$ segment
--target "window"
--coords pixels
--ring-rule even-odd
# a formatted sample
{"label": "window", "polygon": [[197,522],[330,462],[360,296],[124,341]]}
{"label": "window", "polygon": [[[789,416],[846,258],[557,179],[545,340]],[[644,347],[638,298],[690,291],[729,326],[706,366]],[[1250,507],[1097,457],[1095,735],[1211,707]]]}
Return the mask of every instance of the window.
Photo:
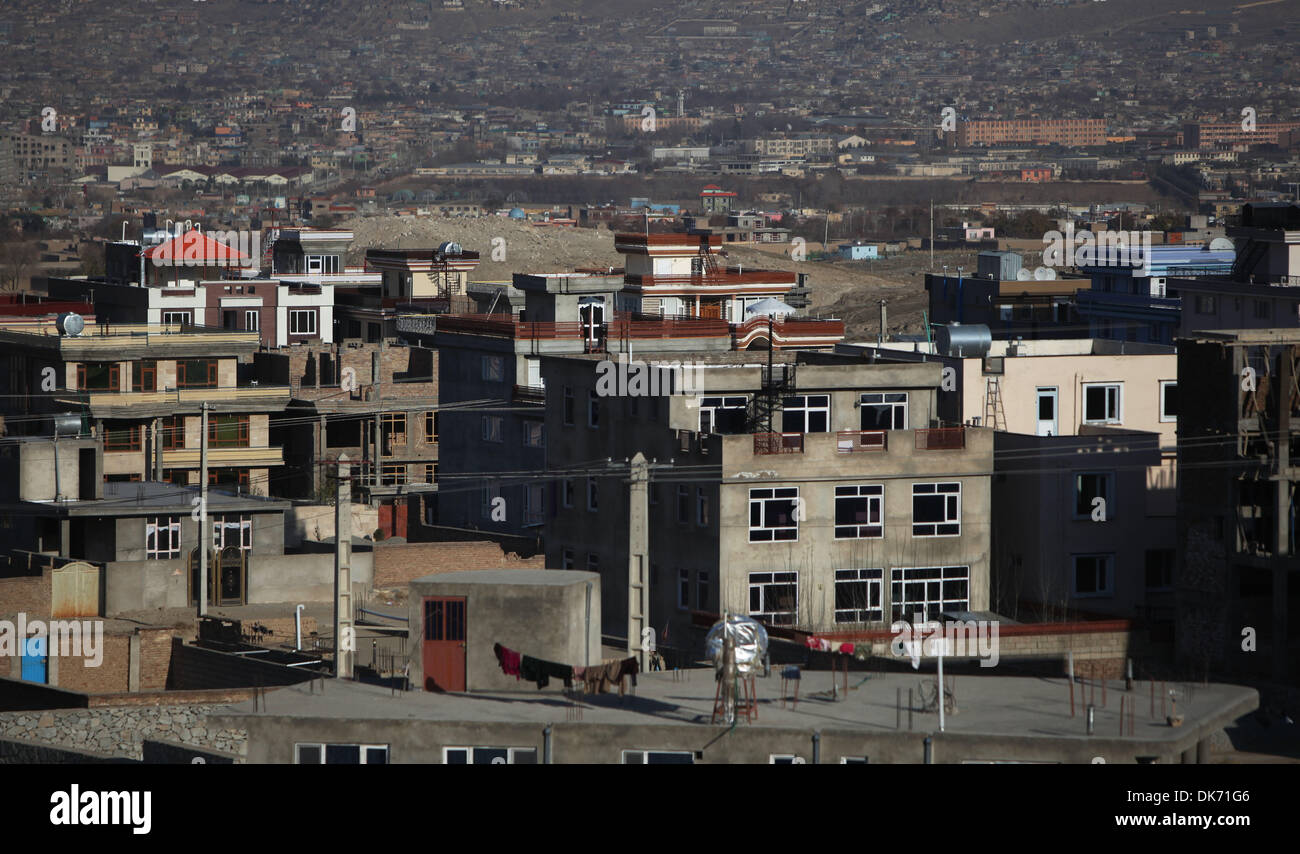
{"label": "window", "polygon": [[326,744],[299,743],[295,745],[296,764],[389,764],[389,747],[384,745]]}
{"label": "window", "polygon": [[172,559],[179,558],[181,553],[180,540],[180,522],[179,517],[152,517],[146,519],[145,551],[147,559]]}
{"label": "window", "polygon": [[699,398],[699,433],[737,434],[745,432],[748,403],[748,396],[710,396]]}
{"label": "window", "polygon": [[860,429],[865,431],[872,430],[886,430],[907,429],[908,421],[908,392],[898,393],[863,393],[860,398]]}
{"label": "window", "polygon": [[598,481],[594,478],[587,478],[587,507],[588,511],[594,512],[598,510]]}
{"label": "window", "polygon": [[507,748],[485,747],[446,747],[443,751],[443,764],[537,764],[537,749],[518,747]]}
{"label": "window", "polygon": [[569,478],[564,478],[561,483],[561,494],[562,506],[566,508],[572,508],[574,505],[574,492],[573,479]]}
{"label": "window", "polygon": [[406,465],[402,463],[383,463],[380,467],[380,484],[384,486],[389,486],[402,485],[407,483],[408,474]]}
{"label": "window", "polygon": [[797,433],[828,432],[830,423],[830,395],[801,395],[782,398],[782,432]]}
{"label": "window", "polygon": [[405,413],[386,413],[381,415],[381,427],[385,448],[385,453],[391,454],[391,446],[405,446],[407,442],[407,418]]}
{"label": "window", "polygon": [[1112,595],[1112,576],[1111,567],[1113,555],[1074,555],[1073,560],[1074,577],[1073,594],[1077,597],[1100,597]]}
{"label": "window", "polygon": [[143,450],[143,425],[124,424],[120,422],[106,422],[104,424],[104,451],[109,452],[129,452]]}
{"label": "window", "polygon": [[539,421],[522,421],[522,429],[523,444],[525,447],[540,448],[544,448],[544,436],[543,423]]}
{"label": "window", "polygon": [[1272,318],[1272,305],[1271,301],[1257,299],[1253,301],[1254,307],[1254,315],[1255,319],[1267,320]]}
{"label": "window", "polygon": [[500,356],[481,356],[481,379],[485,381],[498,382],[503,381],[504,377],[504,359]]}
{"label": "window", "polygon": [[919,537],[960,535],[960,527],[961,483],[918,483],[913,485],[913,535]]}
{"label": "window", "polygon": [[572,388],[566,385],[563,389],[563,424],[566,426],[571,426],[575,423],[574,418],[574,397]]}
{"label": "window", "polygon": [[945,567],[891,568],[891,620],[913,620],[917,612],[922,613],[927,620],[937,619],[943,611],[969,611],[969,596],[968,589],[969,569],[966,565]]}
{"label": "window", "polygon": [[198,359],[196,360],[178,360],[177,365],[177,383],[179,388],[216,388],[218,384],[218,361],[214,359]]}
{"label": "window", "polygon": [[162,314],[162,323],[168,325],[192,325],[192,311],[164,311]]}
{"label": "window", "polygon": [[523,486],[524,514],[524,524],[538,524],[545,520],[545,486],[538,484]]}
{"label": "window", "polygon": [[769,764],[807,764],[804,758],[795,754],[769,754]]}
{"label": "window", "polygon": [[588,391],[588,424],[589,428],[595,428],[599,426],[599,399],[595,391]]}
{"label": "window", "polygon": [[598,553],[588,553],[586,561],[586,569],[588,572],[599,573],[600,569],[600,559]]}
{"label": "window", "polygon": [[209,471],[209,487],[233,487],[239,490],[247,490],[250,482],[249,468],[232,468],[222,467]]}
{"label": "window", "polygon": [[884,620],[882,602],[883,570],[876,568],[871,569],[844,569],[835,571],[835,606],[834,619],[836,623],[864,623]]}
{"label": "window", "polygon": [[701,570],[697,572],[697,608],[701,610],[709,610],[710,580],[709,572]]}
{"label": "window", "polygon": [[846,486],[835,486],[835,539],[855,538],[878,538],[883,536],[883,485],[872,485]]}
{"label": "window", "polygon": [[244,328],[248,331],[260,331],[260,310],[252,309],[254,310],[245,310],[244,315]]}
{"label": "window", "polygon": [[242,551],[252,550],[251,519],[246,516],[219,516],[214,518],[213,525],[213,548],[219,550],[229,547],[237,547]]}
{"label": "window", "polygon": [[483,486],[481,496],[481,516],[486,519],[490,519],[497,499],[501,498],[501,491],[500,487],[490,486]]}
{"label": "window", "polygon": [[120,391],[120,364],[115,363],[78,363],[77,368],[77,384],[78,390],[89,391]]}
{"label": "window", "polygon": [[841,756],[840,760],[840,764],[845,765],[862,765],[869,764],[868,757],[864,756],[860,756],[856,757],[852,756]]}
{"label": "window", "polygon": [[750,524],[749,542],[774,541],[792,541],[798,539],[798,487],[784,487],[782,488],[751,489],[749,493]]}
{"label": "window", "polygon": [[1173,576],[1175,553],[1174,549],[1159,549],[1145,551],[1145,586],[1148,591],[1164,591],[1173,589]]}
{"label": "window", "polygon": [[793,571],[785,572],[751,572],[748,579],[749,591],[749,615],[759,620],[775,625],[793,625],[797,617],[798,585],[798,573]]}
{"label": "window", "polygon": [[289,333],[293,335],[315,335],[317,330],[317,313],[315,309],[291,310],[289,314]]}
{"label": "window", "polygon": [[575,558],[574,550],[570,548],[566,548],[561,550],[561,568],[564,569],[570,570],[574,568]]}
{"label": "window", "polygon": [[1084,423],[1119,423],[1121,419],[1121,392],[1122,386],[1118,384],[1084,384]]}
{"label": "window", "polygon": [[437,474],[437,463],[427,463],[423,465],[424,481],[427,484],[432,484],[436,482]]}
{"label": "window", "polygon": [[700,487],[696,489],[696,522],[698,526],[704,527],[710,525],[710,515],[709,498],[704,488]]}
{"label": "window", "polygon": [[688,569],[678,569],[677,598],[677,608],[680,610],[685,610],[689,608],[690,598],[690,574]]}
{"label": "window", "polygon": [[639,750],[623,750],[622,755],[622,764],[694,764],[695,753],[686,751]]}
{"label": "window", "polygon": [[157,363],[153,360],[132,362],[132,391],[157,391]]}
{"label": "window", "polygon": [[424,422],[425,440],[426,444],[433,444],[438,442],[438,413],[435,411],[428,411],[424,413]]}
{"label": "window", "polygon": [[211,447],[249,447],[250,437],[249,431],[251,418],[247,415],[213,414],[208,417],[208,442]]}
{"label": "window", "polygon": [[[1083,472],[1075,474],[1075,502],[1074,515],[1076,519],[1092,519],[1095,508],[1101,510],[1101,516],[1098,521],[1107,521],[1113,516],[1114,474],[1107,472]],[[1096,498],[1102,498],[1102,504],[1093,505]]]}
{"label": "window", "polygon": [[676,510],[677,522],[680,524],[687,524],[689,516],[689,490],[687,486],[679,485],[676,491]]}
{"label": "window", "polygon": [[483,441],[498,443],[504,442],[504,416],[490,415],[481,416],[482,432]]}
{"label": "window", "polygon": [[1177,381],[1161,381],[1159,385],[1160,401],[1160,422],[1177,422]]}

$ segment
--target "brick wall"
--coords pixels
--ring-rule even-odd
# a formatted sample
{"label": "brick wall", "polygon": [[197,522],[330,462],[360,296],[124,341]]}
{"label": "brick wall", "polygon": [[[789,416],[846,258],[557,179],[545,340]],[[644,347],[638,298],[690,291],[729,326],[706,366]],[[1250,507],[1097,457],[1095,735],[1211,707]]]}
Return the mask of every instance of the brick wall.
{"label": "brick wall", "polygon": [[406,585],[413,579],[427,575],[466,570],[489,569],[545,569],[544,555],[523,559],[492,541],[450,542],[391,544],[377,543],[374,549],[374,587],[385,587]]}
{"label": "brick wall", "polygon": [[105,634],[103,638],[102,660],[97,667],[87,666],[85,658],[59,656],[57,680],[59,688],[91,694],[127,692],[129,687],[130,651],[130,636],[121,634]]}
{"label": "brick wall", "polygon": [[142,628],[137,632],[140,636],[140,692],[165,690],[170,669],[173,631],[171,628],[147,629]]}
{"label": "brick wall", "polygon": [[51,570],[46,569],[39,575],[0,578],[0,614],[15,614],[22,612],[29,614],[48,614],[50,610],[51,584]]}

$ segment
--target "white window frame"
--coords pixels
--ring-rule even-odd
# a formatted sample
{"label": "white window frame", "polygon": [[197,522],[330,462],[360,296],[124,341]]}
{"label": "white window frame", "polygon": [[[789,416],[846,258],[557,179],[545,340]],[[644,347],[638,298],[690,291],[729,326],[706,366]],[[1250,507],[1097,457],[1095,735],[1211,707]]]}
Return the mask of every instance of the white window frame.
{"label": "white window frame", "polygon": [[192,325],[193,311],[166,311],[162,312],[162,323],[166,325],[174,324],[187,325]]}
{"label": "white window frame", "polygon": [[[873,392],[860,394],[859,407],[864,410],[868,407],[887,407],[891,410],[889,419],[892,426],[886,427],[862,427],[863,430],[896,429],[908,429],[908,420],[910,401],[908,392]],[[861,426],[861,414],[858,422]]]}
{"label": "white window frame", "polygon": [[[1082,408],[1082,423],[1089,424],[1123,424],[1123,382],[1105,382],[1103,383],[1084,383],[1081,402]],[[1088,395],[1089,389],[1100,388],[1107,390],[1105,407],[1108,414],[1102,419],[1088,418]],[[1115,416],[1113,418],[1109,415],[1110,405],[1110,397],[1109,390],[1114,389]]]}
{"label": "white window frame", "polygon": [[[939,613],[949,610],[970,611],[971,588],[970,569],[968,565],[955,566],[903,567],[891,568],[890,575],[891,586],[890,597],[891,619],[912,621],[919,608],[929,618],[937,617]],[[962,598],[947,595],[943,589],[944,583],[966,582],[966,596]],[[907,598],[908,584],[925,584],[924,596],[919,601]],[[938,582],[937,596],[930,595],[934,592],[930,585]]]}
{"label": "white window frame", "polygon": [[386,744],[323,743],[306,742],[294,744],[294,764],[315,764],[313,763],[302,763],[299,756],[300,748],[319,748],[320,764],[327,764],[326,759],[327,747],[357,747],[359,751],[359,764],[374,764],[367,761],[367,752],[371,750],[383,750],[385,759],[384,764],[388,764],[391,757],[390,745]]}
{"label": "white window frame", "polygon": [[256,309],[248,309],[244,311],[244,327],[246,331],[260,331],[260,310]]}
{"label": "white window frame", "polygon": [[[884,538],[884,484],[857,484],[834,487],[835,516],[834,539],[867,539]],[[879,522],[853,523],[840,524],[838,520],[839,503],[842,499],[848,501],[866,499],[867,503],[868,518],[871,518],[873,506]],[[854,529],[852,533],[841,533],[850,529]]]}
{"label": "white window frame", "polygon": [[[766,571],[756,572],[752,571],[747,575],[748,612],[750,616],[773,625],[793,625],[798,621],[799,609],[799,571]],[[768,586],[785,585],[794,585],[794,606],[792,610],[777,611],[767,607],[770,603],[766,601],[765,591]],[[759,606],[756,610],[753,606],[753,595],[756,589],[759,595]]]}
{"label": "white window frame", "polygon": [[768,764],[776,765],[779,764],[806,764],[806,760],[801,756],[797,754],[770,754]]}
{"label": "white window frame", "polygon": [[[799,538],[800,504],[799,487],[773,487],[769,488],[751,488],[749,492],[749,542],[797,542]],[[768,503],[787,502],[793,500],[794,507],[790,525],[768,526]],[[759,509],[759,523],[754,525],[754,509],[756,505]],[[764,532],[770,536],[762,536]]]}
{"label": "white window frame", "polygon": [[[660,763],[650,763],[648,760],[651,755],[668,756],[681,756],[688,757],[690,761],[682,764],[695,764],[695,753],[691,751],[669,750],[656,749],[652,750],[630,749],[624,749],[621,754],[621,763],[626,765],[633,764],[641,765],[650,764],[662,764]],[[629,761],[631,757],[636,757],[636,761]],[[675,763],[661,763],[665,764],[677,764]]]}
{"label": "white window frame", "polygon": [[[802,395],[787,395],[782,398],[781,418],[782,422],[782,432],[803,433],[811,433],[830,432],[832,424],[831,415],[831,394],[804,394]],[[786,413],[802,412],[802,429],[796,430],[784,430]],[[825,415],[826,426],[825,430],[808,430],[810,415],[821,412]],[[786,400],[801,400],[803,404],[792,407],[786,405]],[[811,404],[812,399],[824,399],[825,403]]]}
{"label": "white window frame", "polygon": [[[851,568],[849,569],[835,569],[834,574],[833,603],[835,603],[833,617],[835,623],[861,623],[884,622],[885,603],[883,587],[884,572],[883,568]],[[838,587],[841,583],[850,584],[866,584],[867,595],[865,603],[860,607],[842,608],[838,607]],[[878,605],[872,606],[873,592]]]}
{"label": "white window frame", "polygon": [[252,550],[252,534],[251,517],[242,515],[237,518],[237,523],[229,524],[226,516],[219,515],[213,517],[213,547],[219,551],[235,543],[227,543],[224,533],[226,528],[239,528],[239,549],[246,551]]}
{"label": "white window frame", "polygon": [[[961,535],[961,517],[962,491],[960,482],[928,482],[912,484],[912,534],[914,538],[952,537]],[[949,498],[955,498],[956,501],[944,500],[945,519],[940,522],[917,522],[916,517],[916,498],[942,494]],[[956,530],[940,530],[952,528],[954,525]]]}
{"label": "white window frame", "polygon": [[725,395],[721,396],[702,396],[698,398],[699,404],[699,432],[703,434],[711,434],[715,432],[716,424],[716,414],[720,411],[748,411],[749,401],[748,395]]}
{"label": "white window frame", "polygon": [[[505,762],[492,762],[486,764],[539,764],[538,749],[534,747],[499,747],[478,745],[480,746],[448,746],[443,748],[442,755],[442,764],[473,764],[474,752],[478,750],[491,751],[506,751]],[[454,752],[464,752],[466,763],[455,763],[449,762],[450,755]],[[531,753],[534,761],[530,763],[517,763],[517,756],[524,753]]]}
{"label": "white window frame", "polygon": [[[1114,596],[1115,566],[1115,555],[1111,553],[1083,553],[1071,555],[1071,598],[1108,598]],[[1093,592],[1079,592],[1079,563],[1081,559],[1105,559],[1105,586]]]}
{"label": "white window frame", "polygon": [[[180,532],[180,518],[174,516],[146,517],[145,546],[146,559],[160,560],[175,559],[181,557]],[[160,542],[163,532],[167,532],[165,538],[169,541],[166,545]]]}
{"label": "white window frame", "polygon": [[[291,309],[289,312],[289,334],[294,335],[313,335],[317,334],[317,311],[314,309]],[[309,329],[303,329],[303,316],[310,316]]]}
{"label": "white window frame", "polygon": [[1175,396],[1178,384],[1177,380],[1162,380],[1158,382],[1159,393],[1158,405],[1159,407],[1159,421],[1162,423],[1177,423],[1177,414],[1168,414],[1166,411],[1166,388],[1173,386]]}

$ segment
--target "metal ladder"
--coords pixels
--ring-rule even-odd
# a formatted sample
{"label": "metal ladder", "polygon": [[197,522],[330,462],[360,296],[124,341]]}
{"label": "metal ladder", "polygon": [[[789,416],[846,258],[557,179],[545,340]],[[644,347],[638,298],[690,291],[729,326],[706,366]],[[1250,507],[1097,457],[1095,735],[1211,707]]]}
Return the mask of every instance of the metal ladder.
{"label": "metal ladder", "polygon": [[985,426],[998,430],[1006,430],[1006,418],[1000,390],[1000,377],[992,376],[987,378],[984,422]]}

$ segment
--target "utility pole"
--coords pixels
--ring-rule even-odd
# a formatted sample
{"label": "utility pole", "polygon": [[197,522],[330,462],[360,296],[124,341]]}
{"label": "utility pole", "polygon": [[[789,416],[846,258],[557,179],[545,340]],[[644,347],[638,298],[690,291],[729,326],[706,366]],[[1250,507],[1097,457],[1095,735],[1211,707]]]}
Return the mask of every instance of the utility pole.
{"label": "utility pole", "polygon": [[200,458],[199,545],[199,571],[198,614],[199,618],[206,617],[208,584],[210,543],[212,533],[207,511],[208,495],[208,402],[204,400],[201,404]]}
{"label": "utility pole", "polygon": [[334,566],[335,591],[334,600],[334,647],[335,678],[352,678],[355,646],[355,633],[351,603],[350,559],[351,553],[351,478],[347,455],[343,453],[338,460],[335,502],[335,538],[336,542]]}
{"label": "utility pole", "polygon": [[930,199],[930,272],[933,272],[934,266],[934,208],[933,199]]}
{"label": "utility pole", "polygon": [[643,631],[648,625],[648,593],[645,567],[648,560],[648,492],[649,466],[643,453],[639,452],[631,460],[630,479],[628,544],[629,548],[628,583],[628,654],[637,658],[639,669],[644,672],[647,666],[647,644],[642,641]]}

